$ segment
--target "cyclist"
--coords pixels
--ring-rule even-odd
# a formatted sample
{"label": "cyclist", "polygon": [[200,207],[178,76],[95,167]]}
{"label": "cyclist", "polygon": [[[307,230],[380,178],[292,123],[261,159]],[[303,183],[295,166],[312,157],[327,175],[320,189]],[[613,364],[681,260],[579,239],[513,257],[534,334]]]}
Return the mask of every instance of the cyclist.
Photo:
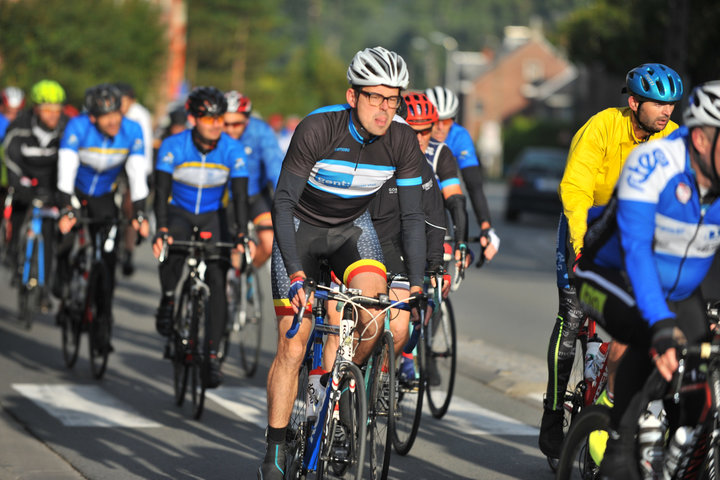
{"label": "cyclist", "polygon": [[[396,179],[390,178],[380,189],[368,209],[380,242],[385,265],[389,271],[395,274],[407,274],[406,266],[405,268],[401,225],[399,219],[398,189]],[[426,262],[428,270],[435,271],[443,269],[443,243],[446,232],[445,215],[440,188],[430,165],[425,161],[422,167],[422,205],[425,216],[426,250]],[[390,325],[394,340],[395,354],[399,356],[408,339],[410,312],[392,308],[392,321]],[[406,121],[416,133],[419,145],[423,150],[423,139],[429,138],[429,124],[417,126],[424,121],[428,123],[428,112],[416,111],[412,108],[405,108]],[[408,297],[409,283],[395,279],[389,285],[392,299],[403,299]],[[401,371],[402,381],[411,382],[415,377],[412,354],[403,353],[403,359],[408,358]],[[402,113],[399,111],[394,121],[401,122]],[[428,100],[428,105],[436,112]],[[408,103],[406,94],[404,101]]]}
{"label": "cyclist", "polygon": [[[187,118],[192,127],[164,140],[158,153],[155,186],[155,207],[158,229],[152,252],[158,258],[165,239],[170,245],[174,239],[190,240],[193,226],[212,233],[212,239],[222,239],[220,211],[224,194],[228,186],[232,192],[237,230],[235,241],[243,250],[247,223],[247,174],[244,154],[239,145],[223,132],[223,116],[227,108],[227,102],[222,92],[214,87],[197,87],[191,91],[186,102]],[[210,289],[206,325],[204,379],[206,387],[215,389],[223,380],[217,352],[227,314],[227,301],[225,291],[225,268],[220,261],[208,261],[205,280]],[[160,265],[159,271],[162,294],[156,317],[156,329],[162,336],[168,336],[172,330],[175,288],[183,270],[185,255],[181,252],[171,252],[166,261]]]}
{"label": "cyclist", "polygon": [[[346,91],[347,104],[321,108],[302,120],[295,132],[283,164],[273,205],[273,223],[276,232],[272,263],[273,295],[279,331],[277,352],[268,376],[268,414],[267,451],[257,478],[282,479],[285,463],[285,435],[297,389],[297,375],[310,331],[310,322],[304,322],[294,339],[285,338],[295,312],[305,308],[305,298],[302,286],[306,276],[317,278],[318,258],[328,258],[331,268],[348,286],[362,290],[364,295],[372,296],[386,292],[387,285],[379,242],[366,207],[386,180],[394,176],[398,185],[398,196],[411,294],[421,292],[425,255],[424,217],[421,207],[421,166],[424,161],[412,128],[392,120],[401,101],[400,90],[408,86],[408,71],[404,60],[398,54],[377,46],[357,52],[346,73],[351,87]],[[361,363],[373,348],[373,342],[365,341],[357,346],[355,361]],[[369,325],[370,315],[363,312],[358,321],[363,325]]]}
{"label": "cyclist", "polygon": [[270,210],[272,201],[271,196],[271,190],[275,188],[280,172],[283,156],[273,130],[269,125],[259,118],[251,116],[252,108],[252,102],[248,97],[236,91],[230,91],[225,94],[228,105],[228,109],[224,116],[225,131],[230,137],[241,141],[246,154],[249,179],[248,193],[249,197],[249,216],[255,226],[259,242],[254,252],[253,263],[256,268],[263,265],[271,255],[273,239],[272,222]]}
{"label": "cyclist", "polygon": [[[652,370],[656,367],[667,382],[677,368],[676,347],[683,343],[696,344],[710,338],[705,306],[699,287],[707,273],[720,243],[717,233],[720,223],[720,80],[695,87],[683,115],[684,125],[666,138],[637,147],[629,156],[618,181],[614,195],[600,217],[588,227],[583,252],[575,272],[576,287],[582,307],[602,324],[613,337],[629,345],[617,372],[614,408],[611,412],[611,435],[601,467],[601,477],[622,478],[638,469],[632,462],[634,449],[633,432],[618,431],[620,419],[634,394],[639,391]],[[695,425],[703,410],[705,391],[685,399],[682,406],[665,404],[671,431],[679,425]],[[593,208],[588,218],[597,217]],[[678,408],[682,408],[684,414],[680,418]]]}
{"label": "cyclist", "polygon": [[[69,257],[74,235],[67,235],[77,221],[72,196],[76,196],[84,212],[91,220],[114,220],[118,218],[118,210],[114,202],[115,184],[118,176],[123,168],[127,174],[133,205],[134,215],[132,226],[145,238],[149,232],[149,225],[144,213],[148,187],[146,180],[143,137],[139,124],[122,116],[120,109],[120,92],[113,84],[100,84],[88,89],[85,93],[84,105],[87,112],[69,120],[60,144],[57,183],[62,210],[58,225],[60,231],[65,237],[58,248],[55,294],[62,298],[69,282]],[[116,256],[114,252],[103,252],[103,258],[110,273],[110,300],[114,286]],[[97,226],[92,226],[90,234],[95,235]]]}
{"label": "cyclist", "polygon": [[7,129],[10,123],[14,120],[25,105],[25,94],[19,87],[9,86],[4,88],[0,94],[0,141],[3,140]]}
{"label": "cyclist", "polygon": [[[11,232],[18,232],[35,196],[41,196],[47,206],[55,205],[57,185],[58,152],[63,131],[68,119],[62,112],[62,106],[66,97],[64,89],[54,80],[41,80],[31,88],[30,97],[33,105],[32,109],[22,111],[9,126],[3,143],[4,157],[8,172],[9,185],[13,189],[11,223]],[[47,278],[52,278],[49,274],[53,258],[54,222],[46,221],[43,224],[45,270]],[[8,258],[14,267],[17,260],[18,235],[12,234],[8,251]],[[42,292],[43,306],[49,306],[46,292]],[[13,267],[13,272],[17,274],[17,269]],[[14,281],[18,278],[13,274]]]}
{"label": "cyclist", "polygon": [[441,86],[425,89],[425,93],[438,110],[439,120],[433,125],[432,138],[440,142],[444,142],[454,155],[470,196],[477,222],[480,228],[481,246],[484,250],[484,257],[490,261],[497,251],[497,247],[490,242],[491,237],[497,238],[492,230],[490,212],[483,188],[483,180],[482,167],[476,154],[474,145],[468,131],[455,121],[459,108],[459,101],[456,95],[450,90]]}
{"label": "cyclist", "polygon": [[[121,94],[121,112],[123,116],[138,123],[142,130],[144,145],[144,155],[146,162],[146,175],[151,176],[153,169],[153,141],[152,118],[150,112],[142,105],[137,101],[134,88],[130,84],[123,82],[119,82],[115,84]],[[125,229],[125,233],[121,262],[123,275],[128,276],[134,274],[134,268],[132,257],[137,239],[137,233],[132,229]],[[132,203],[123,178],[121,177],[123,196],[123,201],[122,205],[123,213],[129,218],[132,214]]]}
{"label": "cyclist", "polygon": [[[625,159],[634,147],[650,139],[665,137],[678,127],[669,119],[676,103],[683,95],[682,81],[676,72],[662,64],[644,64],[630,70],[626,76],[627,106],[608,108],[591,117],[572,139],[566,167],[559,189],[564,211],[560,216],[557,240],[556,272],[559,297],[559,307],[548,348],[548,381],[539,438],[539,449],[550,458],[559,458],[563,437],[563,401],[574,359],[577,332],[583,320],[583,313],[580,309],[568,266],[581,253],[586,226],[587,211],[591,206],[607,205]],[[608,359],[610,373],[607,388],[601,400],[611,406],[615,367],[623,350],[617,343],[609,350]]]}

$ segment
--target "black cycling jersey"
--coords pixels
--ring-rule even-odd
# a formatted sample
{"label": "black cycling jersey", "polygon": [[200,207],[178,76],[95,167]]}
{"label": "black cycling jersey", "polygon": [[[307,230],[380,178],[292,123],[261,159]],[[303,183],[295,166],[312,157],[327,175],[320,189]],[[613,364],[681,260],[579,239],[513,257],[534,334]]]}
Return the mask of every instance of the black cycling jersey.
{"label": "black cycling jersey", "polygon": [[3,143],[4,157],[8,172],[9,185],[15,187],[16,197],[20,197],[27,187],[20,184],[19,179],[24,176],[36,179],[38,189],[50,192],[56,191],[58,162],[58,152],[64,126],[67,120],[63,115],[57,128],[49,130],[40,124],[38,119],[31,109],[20,113],[16,119],[9,126]]}
{"label": "black cycling jersey", "polygon": [[[444,207],[440,190],[430,165],[426,161],[422,168],[422,202],[425,219],[425,228],[427,245],[426,258],[427,263],[435,265],[442,263],[444,237],[446,232]],[[401,245],[401,226],[399,221],[399,205],[397,185],[394,178],[387,181],[379,191],[368,209],[371,215],[376,232],[382,244],[385,245],[391,242],[397,245]],[[398,270],[390,266],[391,261],[397,264],[397,259],[390,259],[384,254],[387,268],[394,273],[404,273],[406,270]],[[403,249],[397,249],[398,252]]]}
{"label": "black cycling jersey", "polygon": [[421,170],[424,160],[413,131],[408,125],[393,121],[384,136],[371,136],[361,125],[356,115],[348,105],[337,105],[317,110],[301,121],[296,130],[284,161],[273,206],[273,222],[277,241],[288,274],[303,269],[297,254],[293,216],[312,225],[323,227],[330,227],[351,222],[364,213],[377,192],[387,180],[394,176],[397,180],[404,244],[407,256],[410,281],[413,286],[422,284],[425,254],[424,217],[421,206]]}

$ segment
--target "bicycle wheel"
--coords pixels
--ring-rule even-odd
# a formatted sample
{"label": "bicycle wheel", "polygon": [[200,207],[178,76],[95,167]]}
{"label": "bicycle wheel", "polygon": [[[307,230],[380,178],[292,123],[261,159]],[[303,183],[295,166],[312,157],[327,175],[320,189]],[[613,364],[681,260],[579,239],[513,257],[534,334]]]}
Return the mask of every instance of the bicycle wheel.
{"label": "bicycle wheel", "polygon": [[342,478],[359,480],[363,478],[367,424],[367,400],[362,373],[356,365],[351,363],[344,363],[340,366],[337,392],[341,394],[339,399],[331,399],[323,434],[323,443],[318,461],[317,478],[337,479]]}
{"label": "bicycle wheel", "polygon": [[248,271],[242,275],[242,282],[241,303],[239,311],[237,313],[240,317],[237,323],[239,327],[240,349],[240,354],[242,366],[247,376],[251,377],[255,374],[258,365],[260,352],[262,331],[262,300],[259,285],[255,272],[252,268],[248,267]]}
{"label": "bicycle wheel", "polygon": [[65,363],[68,368],[72,368],[76,362],[78,357],[80,341],[80,320],[77,316],[73,315],[69,308],[63,302],[57,314],[58,318],[58,322],[61,326],[62,336],[62,346],[63,356]]}
{"label": "bicycle wheel", "polygon": [[297,393],[287,430],[286,442],[289,462],[287,466],[287,471],[285,478],[289,480],[299,480],[305,478],[306,472],[304,464],[304,458],[309,425],[306,417],[307,407],[308,366],[305,361],[300,368],[299,372]]}
{"label": "bicycle wheel", "polygon": [[228,311],[224,329],[217,350],[217,356],[220,361],[224,362],[228,355],[236,332],[240,329],[237,324],[238,314],[240,310],[241,296],[241,278],[236,276],[235,270],[231,269],[226,280],[226,292]]}
{"label": "bicycle wheel", "polygon": [[420,337],[418,341],[414,361],[416,378],[411,381],[405,381],[400,379],[396,370],[396,402],[392,432],[392,441],[396,452],[401,455],[407,455],[414,443],[419,428],[426,383],[425,362],[426,355],[424,338]]}
{"label": "bicycle wheel", "polygon": [[[28,233],[29,225],[25,223],[20,231],[24,232],[19,241],[20,246],[18,264],[16,275],[19,280],[18,284],[18,318],[25,328],[29,330],[32,325],[32,319],[35,308],[39,302],[39,293],[37,288],[37,242],[33,238],[29,238]],[[27,276],[23,275],[27,267]]]}
{"label": "bicycle wheel", "polygon": [[191,394],[193,409],[193,418],[199,420],[203,413],[205,397],[205,369],[206,369],[204,349],[200,339],[204,339],[205,297],[201,295],[194,295],[191,299],[193,314],[192,314],[190,342],[191,354],[190,370],[191,382]]}
{"label": "bicycle wheel", "polygon": [[369,451],[369,478],[373,480],[387,479],[392,448],[392,434],[394,419],[395,393],[395,361],[393,336],[389,331],[385,331],[378,343],[372,358],[372,364],[369,379],[368,425]]}
{"label": "bicycle wheel", "polygon": [[442,418],[447,411],[451,400],[455,382],[457,351],[457,344],[454,315],[449,297],[442,302],[440,315],[431,317],[428,331],[425,338],[426,344],[426,364],[428,401],[432,415],[436,418]]}
{"label": "bicycle wheel", "polygon": [[[585,408],[575,419],[565,438],[556,473],[556,480],[582,479],[589,480],[599,478],[599,465],[595,464],[589,453],[588,446],[588,437],[591,432],[598,430],[608,430],[610,422],[610,413],[607,407],[599,405],[592,405]],[[577,464],[577,469],[573,468]]]}
{"label": "bicycle wheel", "polygon": [[111,321],[110,294],[106,267],[103,263],[99,262],[93,265],[89,276],[88,291],[86,299],[86,314],[89,327],[89,347],[91,372],[96,379],[101,379],[105,372],[110,351]]}
{"label": "bicycle wheel", "polygon": [[187,282],[183,286],[182,292],[178,303],[178,307],[175,313],[174,327],[172,332],[171,345],[173,349],[170,357],[173,364],[174,401],[177,406],[182,406],[187,388],[187,383],[189,372],[189,367],[188,358],[191,358],[191,353],[188,348],[189,344],[189,340],[188,336],[190,331],[192,312],[190,308],[189,297],[189,285]]}

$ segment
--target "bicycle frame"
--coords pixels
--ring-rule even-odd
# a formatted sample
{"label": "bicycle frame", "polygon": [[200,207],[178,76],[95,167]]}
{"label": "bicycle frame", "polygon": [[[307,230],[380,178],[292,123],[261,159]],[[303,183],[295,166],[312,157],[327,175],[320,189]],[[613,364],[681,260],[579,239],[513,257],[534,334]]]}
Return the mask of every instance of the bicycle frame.
{"label": "bicycle frame", "polygon": [[[45,207],[40,199],[33,200],[27,232],[27,242],[25,249],[24,261],[21,280],[23,285],[27,285],[31,287],[39,286],[43,287],[46,282],[44,241],[44,236],[42,232],[43,222],[47,219],[57,219],[59,215],[56,208],[49,207]],[[28,285],[31,280],[30,276],[33,259],[33,250],[37,240],[37,258],[38,266],[36,284],[32,285]]]}

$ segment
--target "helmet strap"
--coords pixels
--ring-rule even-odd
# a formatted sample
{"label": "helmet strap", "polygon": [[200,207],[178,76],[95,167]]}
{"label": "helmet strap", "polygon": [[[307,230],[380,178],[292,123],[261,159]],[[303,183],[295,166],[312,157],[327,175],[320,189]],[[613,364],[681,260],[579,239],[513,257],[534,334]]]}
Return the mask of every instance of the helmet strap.
{"label": "helmet strap", "polygon": [[650,128],[650,127],[640,120],[639,112],[644,101],[638,100],[638,106],[636,111],[632,111],[632,114],[638,127],[649,134],[645,139],[642,139],[642,141],[647,141],[651,135],[658,133]]}
{"label": "helmet strap", "polygon": [[192,128],[192,138],[193,142],[196,147],[201,153],[206,154],[215,149],[219,140],[212,140],[205,137],[198,131],[197,127]]}

